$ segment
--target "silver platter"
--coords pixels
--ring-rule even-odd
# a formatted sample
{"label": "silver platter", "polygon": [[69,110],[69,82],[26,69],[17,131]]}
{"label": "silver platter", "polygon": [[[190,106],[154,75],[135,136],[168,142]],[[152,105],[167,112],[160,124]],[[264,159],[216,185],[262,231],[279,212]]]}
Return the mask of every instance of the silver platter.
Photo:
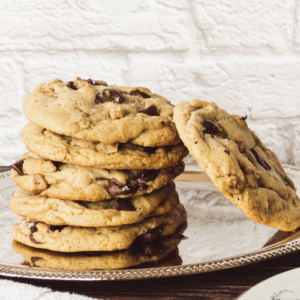
{"label": "silver platter", "polygon": [[[13,193],[16,189],[16,185],[10,178],[10,172],[0,173],[0,234],[1,238],[0,251],[0,275],[16,277],[64,280],[119,280],[140,279],[175,276],[200,273],[220,270],[250,264],[291,253],[300,249],[300,233],[283,233],[269,227],[258,224],[249,219],[220,193],[216,189],[199,167],[192,163],[187,166],[185,173],[181,175],[176,183],[181,202],[185,205],[188,213],[188,227],[184,234],[188,239],[181,242],[179,246],[179,253],[182,259],[182,265],[172,265],[165,267],[127,269],[115,270],[71,271],[22,266],[23,257],[12,250],[12,238],[10,232],[11,228],[19,218],[10,211],[9,203]],[[300,168],[288,165],[284,165],[285,170],[299,188],[300,185]],[[269,241],[268,246],[263,246]]]}

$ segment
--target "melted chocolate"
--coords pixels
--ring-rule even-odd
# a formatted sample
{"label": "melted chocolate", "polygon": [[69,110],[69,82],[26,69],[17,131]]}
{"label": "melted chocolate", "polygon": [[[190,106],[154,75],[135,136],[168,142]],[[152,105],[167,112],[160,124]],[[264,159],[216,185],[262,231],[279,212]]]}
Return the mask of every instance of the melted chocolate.
{"label": "melted chocolate", "polygon": [[60,232],[66,227],[68,226],[66,225],[59,225],[61,226],[57,225],[51,225],[49,226],[49,230],[50,230],[54,232],[56,231]]}
{"label": "melted chocolate", "polygon": [[69,81],[67,85],[67,87],[68,87],[74,90],[77,90],[77,87],[75,86],[73,81]]}
{"label": "melted chocolate", "polygon": [[19,160],[13,164],[9,166],[13,169],[21,176],[26,175],[23,172],[23,168],[24,160],[23,159]]}
{"label": "melted chocolate", "polygon": [[153,116],[159,116],[157,109],[158,108],[154,105],[152,105],[144,109],[138,109],[138,112],[141,113],[148,114],[146,115]]}
{"label": "melted chocolate", "polygon": [[114,209],[120,211],[136,211],[136,208],[134,207],[129,199],[118,199],[108,208],[110,209]]}
{"label": "melted chocolate", "polygon": [[290,186],[290,185],[286,179],[284,178],[278,173],[279,176],[283,182],[286,186]]}
{"label": "melted chocolate", "polygon": [[157,176],[159,171],[157,170],[146,170],[144,171],[135,177],[135,179],[136,179],[138,183],[145,183],[151,181],[153,181]]}
{"label": "melted chocolate", "polygon": [[230,155],[230,151],[226,149],[223,151],[228,154],[229,155]]}
{"label": "melted chocolate", "polygon": [[264,169],[268,170],[272,169],[271,168],[258,153],[256,150],[252,149],[250,151],[252,152],[255,157],[257,161]]}
{"label": "melted chocolate", "polygon": [[158,227],[148,230],[146,233],[138,237],[139,241],[144,243],[151,242],[157,239],[161,236],[162,230],[163,229],[162,226],[158,226]]}
{"label": "melted chocolate", "polygon": [[202,122],[202,125],[207,129],[204,132],[204,133],[215,134],[216,127],[214,123],[215,122],[213,122],[210,120],[204,120],[204,122]]}
{"label": "melted chocolate", "polygon": [[96,94],[95,101],[96,104],[100,104],[105,102],[104,101],[100,96],[99,94]]}
{"label": "melted chocolate", "polygon": [[137,90],[133,91],[132,92],[131,90],[130,95],[135,96],[137,96],[143,98],[150,98],[152,97],[147,94]]}
{"label": "melted chocolate", "polygon": [[137,186],[124,185],[117,180],[113,178],[108,180],[108,188],[107,188],[110,195],[111,195],[114,197],[120,195],[127,195],[133,193],[137,190]]}
{"label": "melted chocolate", "polygon": [[36,244],[41,244],[41,242],[36,241],[33,236],[33,233],[30,233],[29,237],[32,242]]}
{"label": "melted chocolate", "polygon": [[43,259],[40,257],[31,257],[31,261],[33,264],[37,261]]}
{"label": "melted chocolate", "polygon": [[88,81],[87,82],[92,85],[96,85],[100,86],[103,85],[101,86],[106,86],[108,85],[103,83],[105,82],[101,83],[98,83],[90,78],[86,80]]}
{"label": "melted chocolate", "polygon": [[248,116],[246,115],[244,116],[243,117],[242,115],[241,120],[246,120]]}
{"label": "melted chocolate", "polygon": [[116,90],[112,89],[105,89],[103,92],[104,96],[106,93],[106,91],[108,91],[110,95],[109,98],[113,99],[115,102],[120,103],[124,103],[123,97],[122,96],[120,92]]}
{"label": "melted chocolate", "polygon": [[[29,236],[30,240],[34,243],[37,244],[41,244],[41,243],[35,240],[33,236],[33,232],[34,233],[38,231],[38,227],[37,229],[36,224],[39,222],[33,222],[33,225],[31,227],[27,227],[29,228],[31,232]],[[28,225],[31,224],[30,222]]]}
{"label": "melted chocolate", "polygon": [[158,239],[152,242],[142,243],[138,241],[133,243],[132,247],[132,251],[141,253],[142,255],[150,257],[150,256],[158,254],[163,252],[164,248],[162,242]]}
{"label": "melted chocolate", "polygon": [[180,162],[174,165],[176,166],[172,167],[174,168],[174,178],[178,176],[182,173],[183,173],[183,172],[185,168],[185,163],[182,161]]}
{"label": "melted chocolate", "polygon": [[[31,233],[34,233],[38,231],[38,227],[37,229],[36,225],[38,222],[32,222],[30,223],[28,225],[29,230],[30,228]],[[32,224],[33,223],[33,225],[29,227],[30,224]]]}

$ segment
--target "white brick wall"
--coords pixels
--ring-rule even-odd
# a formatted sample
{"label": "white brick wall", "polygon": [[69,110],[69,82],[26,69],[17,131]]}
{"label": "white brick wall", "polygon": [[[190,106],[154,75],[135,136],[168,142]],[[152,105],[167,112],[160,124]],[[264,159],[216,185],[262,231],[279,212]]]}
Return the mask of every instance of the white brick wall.
{"label": "white brick wall", "polygon": [[109,83],[146,86],[170,99],[174,104],[194,98],[200,98],[216,102],[233,113],[243,115],[247,114],[250,125],[270,148],[277,153],[282,162],[300,165],[300,0],[219,0],[215,1],[205,0],[115,0],[110,1],[98,0],[0,0],[0,144],[0,166],[14,162],[25,150],[19,131],[27,122],[22,112],[22,99],[36,84],[55,78],[70,80],[77,76],[105,80]]}

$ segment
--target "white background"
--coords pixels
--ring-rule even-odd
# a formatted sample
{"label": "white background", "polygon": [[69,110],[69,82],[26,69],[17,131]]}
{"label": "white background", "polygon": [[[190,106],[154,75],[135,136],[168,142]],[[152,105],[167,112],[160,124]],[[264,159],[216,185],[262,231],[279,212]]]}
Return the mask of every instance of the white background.
{"label": "white background", "polygon": [[230,112],[248,116],[249,123],[266,145],[273,149],[283,163],[300,164],[300,0],[215,0],[158,0],[78,1],[48,0],[0,0],[0,165],[10,164],[26,151],[19,133],[26,120],[22,112],[22,99],[36,84],[57,78],[67,81],[79,76],[83,78],[102,79],[111,84],[143,86],[163,95],[175,104],[195,98],[213,101]]}

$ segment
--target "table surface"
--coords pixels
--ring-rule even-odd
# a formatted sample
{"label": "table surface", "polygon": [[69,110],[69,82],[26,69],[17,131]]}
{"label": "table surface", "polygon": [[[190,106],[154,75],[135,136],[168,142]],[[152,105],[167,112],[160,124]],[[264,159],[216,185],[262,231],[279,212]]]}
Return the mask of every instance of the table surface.
{"label": "table surface", "polygon": [[295,268],[300,267],[300,252],[296,252],[288,255],[252,265],[213,272],[194,275],[146,280],[120,281],[107,281],[87,282],[63,281],[15,278],[11,278],[0,276],[0,279],[9,279],[18,282],[28,283],[37,286],[50,288],[55,291],[66,291],[92,297],[96,299],[128,299],[132,300],[143,299],[198,299],[231,300],[235,299],[241,294],[258,283],[275,275]]}

